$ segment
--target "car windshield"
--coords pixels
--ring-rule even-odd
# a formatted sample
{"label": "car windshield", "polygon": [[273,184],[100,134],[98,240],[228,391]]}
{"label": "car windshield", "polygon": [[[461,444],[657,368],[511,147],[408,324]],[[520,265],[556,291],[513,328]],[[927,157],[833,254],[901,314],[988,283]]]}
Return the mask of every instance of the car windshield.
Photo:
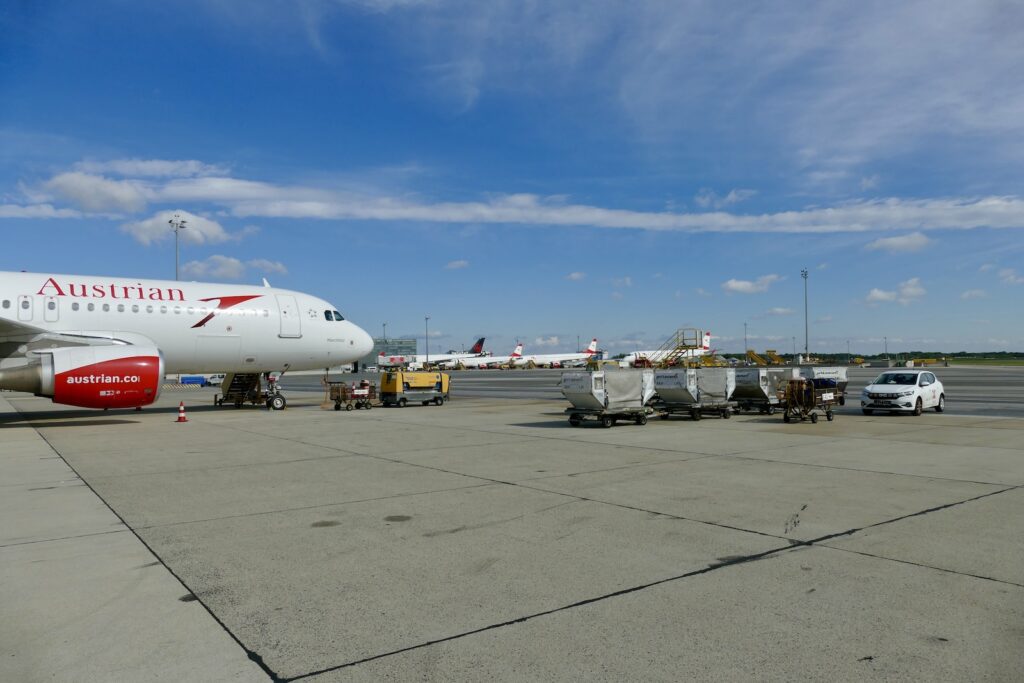
{"label": "car windshield", "polygon": [[872,382],[876,385],[914,385],[917,383],[918,373],[883,373]]}

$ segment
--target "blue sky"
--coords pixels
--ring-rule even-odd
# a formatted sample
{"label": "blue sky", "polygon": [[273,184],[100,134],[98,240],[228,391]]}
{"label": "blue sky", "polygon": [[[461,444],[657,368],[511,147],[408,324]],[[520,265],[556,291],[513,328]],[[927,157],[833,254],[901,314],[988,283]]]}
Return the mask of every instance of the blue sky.
{"label": "blue sky", "polygon": [[651,347],[683,325],[709,328],[721,350],[739,351],[746,321],[752,347],[788,350],[803,344],[802,268],[809,269],[811,350],[878,353],[886,336],[891,349],[1024,350],[1024,202],[1020,190],[1024,155],[1024,9],[1007,3],[784,3],[572,2],[546,3],[404,0],[173,1],[162,3],[99,0],[7,3],[0,12],[0,269],[172,278],[173,240],[166,221],[176,210],[190,222],[182,237],[182,265],[189,279],[273,284],[322,295],[372,333],[420,335],[429,313],[432,349],[465,346],[482,334],[497,353],[521,339],[531,351],[567,350],[595,335],[611,353]]}

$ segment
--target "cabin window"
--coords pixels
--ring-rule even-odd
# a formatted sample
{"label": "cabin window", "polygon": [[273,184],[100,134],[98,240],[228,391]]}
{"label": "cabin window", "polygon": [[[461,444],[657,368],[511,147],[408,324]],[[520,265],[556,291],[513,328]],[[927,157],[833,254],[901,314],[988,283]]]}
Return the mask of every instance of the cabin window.
{"label": "cabin window", "polygon": [[175,306],[173,309],[174,314],[180,314],[182,309],[181,308],[180,306]]}
{"label": "cabin window", "polygon": [[56,309],[56,303],[53,301],[48,301],[47,304],[47,308],[52,311]]}
{"label": "cabin window", "polygon": [[89,303],[88,305],[87,303],[87,310],[91,312],[95,310],[95,306],[93,303]]}
{"label": "cabin window", "polygon": [[10,308],[10,300],[5,300],[2,302],[2,306],[5,310],[6,309]]}
{"label": "cabin window", "polygon": [[125,311],[125,307],[123,304],[119,304],[117,307],[117,311],[119,312],[123,312]]}
{"label": "cabin window", "polygon": [[344,321],[344,317],[341,315],[339,311],[335,310],[333,312],[334,320],[339,321]]}
{"label": "cabin window", "polygon": [[79,303],[74,301],[71,305],[71,309],[74,311],[78,311],[80,307]]}
{"label": "cabin window", "polygon": [[193,315],[194,313],[195,312],[193,307],[188,307],[187,312],[189,315]]}
{"label": "cabin window", "polygon": [[153,313],[154,309],[152,305],[147,305],[146,310],[147,313]]}
{"label": "cabin window", "polygon": [[30,305],[28,300],[26,299],[21,302],[21,308],[26,310],[28,309]]}
{"label": "cabin window", "polygon": [[132,307],[131,309],[133,313],[138,313],[139,311],[139,306],[137,305],[132,305]]}
{"label": "cabin window", "polygon": [[165,306],[161,306],[160,309],[160,313],[162,314],[166,314],[168,310],[169,309]]}
{"label": "cabin window", "polygon": [[269,317],[269,310],[265,309],[263,310],[262,311],[262,316],[265,317]]}
{"label": "cabin window", "polygon": [[102,310],[105,312],[109,312],[110,310],[110,305],[108,304],[103,304],[102,306]]}

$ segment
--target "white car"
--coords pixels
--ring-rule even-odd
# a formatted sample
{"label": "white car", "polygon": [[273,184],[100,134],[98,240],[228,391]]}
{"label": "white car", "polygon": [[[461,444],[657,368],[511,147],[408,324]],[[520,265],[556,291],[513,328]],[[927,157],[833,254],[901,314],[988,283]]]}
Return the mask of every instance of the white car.
{"label": "white car", "polygon": [[865,387],[861,394],[861,405],[864,415],[872,415],[874,411],[911,412],[915,415],[920,415],[924,409],[931,408],[940,413],[944,411],[945,403],[944,386],[931,371],[912,369],[887,371],[878,376],[872,383]]}

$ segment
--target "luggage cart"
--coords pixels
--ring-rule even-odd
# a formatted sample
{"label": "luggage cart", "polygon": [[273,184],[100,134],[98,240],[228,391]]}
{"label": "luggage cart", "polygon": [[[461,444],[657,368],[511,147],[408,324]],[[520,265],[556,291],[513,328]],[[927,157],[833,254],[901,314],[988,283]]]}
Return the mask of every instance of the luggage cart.
{"label": "luggage cart", "polygon": [[646,406],[641,408],[623,409],[615,411],[572,407],[565,409],[570,425],[575,427],[580,426],[585,418],[593,418],[600,423],[603,428],[609,428],[613,426],[619,421],[629,421],[639,426],[647,425],[648,417],[652,411]]}
{"label": "luggage cart", "polygon": [[357,387],[354,383],[350,385],[345,382],[325,382],[328,392],[328,401],[334,403],[334,410],[339,412],[343,408],[347,411],[364,408],[368,410],[373,407],[372,402],[377,399],[377,389],[367,380],[362,380]]}
{"label": "luggage cart", "polygon": [[808,419],[813,423],[817,423],[819,414],[823,413],[828,421],[832,421],[834,417],[833,408],[836,402],[836,392],[834,388],[819,389],[813,379],[802,378],[789,380],[785,389],[784,409],[783,420],[788,423],[796,419],[803,421]]}

